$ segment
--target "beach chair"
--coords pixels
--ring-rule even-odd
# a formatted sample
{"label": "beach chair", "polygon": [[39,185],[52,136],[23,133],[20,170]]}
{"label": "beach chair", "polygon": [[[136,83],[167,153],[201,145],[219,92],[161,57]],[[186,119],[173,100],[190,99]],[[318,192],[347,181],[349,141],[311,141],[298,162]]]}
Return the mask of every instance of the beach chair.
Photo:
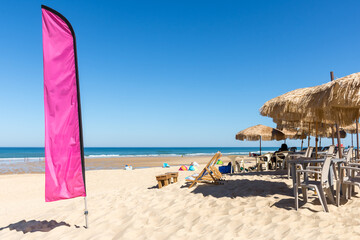
{"label": "beach chair", "polygon": [[202,171],[198,174],[194,174],[184,179],[188,182],[191,182],[189,189],[197,183],[213,183],[217,184],[219,182],[222,175],[221,174],[216,168],[215,166],[214,166],[220,157],[222,156],[220,152],[217,152],[206,165]]}
{"label": "beach chair", "polygon": [[275,169],[279,168],[280,169],[284,169],[286,164],[287,158],[288,160],[289,154],[291,152],[287,151],[281,151],[283,152],[278,152],[274,154],[275,156]]}
{"label": "beach chair", "polygon": [[343,156],[344,156],[344,147],[341,147],[339,151],[339,148],[337,147],[335,147],[336,152],[335,157],[336,158],[340,158],[340,153],[338,152],[341,151]]}
{"label": "beach chair", "polygon": [[345,158],[346,158],[346,162],[349,163],[353,162],[354,156],[353,151],[353,147],[350,147],[347,151]]}
{"label": "beach chair", "polygon": [[338,207],[340,204],[340,187],[342,186],[343,197],[344,195],[345,199],[351,199],[354,187],[357,186],[360,188],[360,163],[348,163],[344,165],[346,166],[340,166],[340,178],[337,182],[336,191],[336,202]]}
{"label": "beach chair", "polygon": [[257,171],[262,171],[262,165],[265,164],[265,170],[268,170],[269,169],[269,165],[272,165],[271,158],[272,160],[273,153],[268,153],[258,156],[256,156],[256,161]]}
{"label": "beach chair", "polygon": [[[303,155],[296,155],[293,157],[300,158],[310,158],[312,154],[314,147],[308,147]],[[290,178],[290,165],[287,165],[287,174],[289,180]],[[288,157],[290,157],[289,155]]]}
{"label": "beach chair", "polygon": [[[333,155],[327,155],[323,164],[321,167],[315,167],[321,169],[308,168],[304,170],[301,165],[297,166],[301,169],[296,170],[296,183],[295,200],[296,210],[298,210],[298,188],[301,187],[303,195],[303,199],[306,204],[308,197],[307,193],[308,189],[315,189],[318,196],[321,204],[325,212],[329,212],[327,205],[327,202],[325,196],[325,191],[329,198],[332,203],[335,203],[330,187],[329,180],[328,182],[329,176],[330,166],[332,159]],[[308,180],[308,174],[316,174],[320,175],[320,181],[312,181]],[[304,174],[304,181],[300,180],[300,174]]]}
{"label": "beach chair", "polygon": [[211,164],[209,168],[213,174],[214,177],[218,180],[224,180],[223,176],[222,174],[216,166],[217,162],[221,156],[222,156],[220,152],[219,151],[220,155],[218,159],[213,161],[212,166]]}
{"label": "beach chair", "polygon": [[245,167],[244,156],[240,155],[228,155],[227,157],[231,160],[232,168],[231,173],[236,173],[240,172],[245,171]]}

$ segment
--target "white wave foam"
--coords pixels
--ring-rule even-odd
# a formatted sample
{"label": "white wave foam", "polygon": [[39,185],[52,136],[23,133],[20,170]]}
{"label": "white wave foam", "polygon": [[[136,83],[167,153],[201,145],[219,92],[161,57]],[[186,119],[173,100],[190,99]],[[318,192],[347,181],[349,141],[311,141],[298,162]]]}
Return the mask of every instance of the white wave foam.
{"label": "white wave foam", "polygon": [[39,161],[44,161],[44,157],[31,157],[29,158],[0,158],[0,164],[2,160],[3,161],[18,162],[25,162],[32,161],[30,162]]}
{"label": "white wave foam", "polygon": [[89,155],[84,157],[91,158],[105,158],[120,157],[118,158],[127,157],[129,158],[134,157],[167,157],[178,156],[182,156],[178,154],[147,154],[129,155],[124,155],[110,154],[108,155],[102,154],[98,155]]}

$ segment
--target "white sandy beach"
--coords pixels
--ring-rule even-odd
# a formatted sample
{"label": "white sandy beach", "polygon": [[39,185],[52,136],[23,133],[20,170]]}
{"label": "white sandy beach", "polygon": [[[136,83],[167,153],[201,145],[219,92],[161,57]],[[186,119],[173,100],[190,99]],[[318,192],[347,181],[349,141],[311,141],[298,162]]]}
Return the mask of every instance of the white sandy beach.
{"label": "white sandy beach", "polygon": [[0,176],[0,239],[200,239],[360,239],[360,200],[357,195],[340,207],[329,205],[330,213],[324,213],[317,198],[310,196],[309,202],[298,211],[294,211],[294,197],[292,196],[291,181],[279,172],[272,171],[259,173],[238,174],[231,176],[227,175],[224,185],[199,184],[191,189],[186,188],[184,178],[194,172],[179,172],[179,182],[157,190],[156,175],[171,171],[177,171],[178,167],[171,167],[170,169],[156,168],[137,169],[132,171],[118,170],[103,170],[87,171],[87,183],[89,218],[89,229],[84,229],[84,220],[83,213],[84,203],[83,198],[79,198],[49,203],[44,202],[44,174],[34,174],[4,175]]}

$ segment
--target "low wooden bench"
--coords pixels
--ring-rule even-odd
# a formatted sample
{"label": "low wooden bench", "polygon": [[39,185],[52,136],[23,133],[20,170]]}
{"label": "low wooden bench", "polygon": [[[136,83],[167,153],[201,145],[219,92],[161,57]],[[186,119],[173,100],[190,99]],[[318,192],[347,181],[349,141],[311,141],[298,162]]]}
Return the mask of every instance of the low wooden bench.
{"label": "low wooden bench", "polygon": [[178,180],[178,172],[167,172],[169,173],[165,173],[171,176],[172,183],[176,183]]}
{"label": "low wooden bench", "polygon": [[169,174],[162,174],[164,175],[160,175],[156,176],[156,180],[158,181],[158,187],[159,189],[163,187],[163,186],[167,186],[170,183],[171,179],[171,175]]}

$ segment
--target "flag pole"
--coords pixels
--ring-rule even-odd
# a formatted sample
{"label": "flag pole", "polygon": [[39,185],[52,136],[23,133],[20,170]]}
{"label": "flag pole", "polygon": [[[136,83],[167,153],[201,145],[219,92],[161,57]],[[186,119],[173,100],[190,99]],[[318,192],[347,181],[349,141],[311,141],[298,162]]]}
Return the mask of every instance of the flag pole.
{"label": "flag pole", "polygon": [[[86,193],[85,169],[84,145],[83,136],[82,116],[81,107],[80,91],[79,78],[78,65],[77,50],[76,39],[74,30],[73,30],[71,25],[69,22],[69,27],[73,36],[74,56],[75,60],[76,80],[77,90],[78,110],[79,130],[80,143],[80,147],[82,167],[83,180],[85,192]],[[87,230],[88,226],[88,216],[87,199],[85,195],[84,199],[84,203],[85,209],[84,208],[85,223],[85,227]]]}
{"label": "flag pole", "polygon": [[84,212],[85,218],[85,227],[87,230],[88,226],[88,215],[87,202],[87,198],[85,195],[84,200],[85,208]]}

